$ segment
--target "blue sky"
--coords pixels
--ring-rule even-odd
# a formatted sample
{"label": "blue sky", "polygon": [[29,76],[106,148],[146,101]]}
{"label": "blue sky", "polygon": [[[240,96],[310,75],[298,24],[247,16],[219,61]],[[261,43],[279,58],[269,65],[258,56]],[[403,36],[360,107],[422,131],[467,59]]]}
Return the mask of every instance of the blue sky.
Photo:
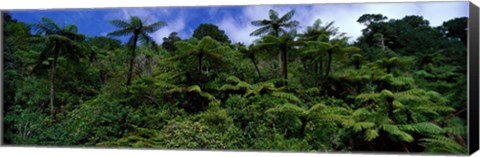
{"label": "blue sky", "polygon": [[162,38],[167,36],[173,31],[178,32],[182,39],[191,37],[195,28],[202,23],[211,23],[216,25],[225,32],[233,42],[241,42],[249,44],[258,37],[250,37],[249,34],[257,28],[249,23],[253,20],[268,19],[268,10],[273,9],[277,10],[281,15],[292,9],[297,10],[293,19],[300,22],[299,33],[303,32],[307,26],[311,25],[316,19],[320,19],[325,22],[331,21],[335,21],[335,26],[339,27],[341,32],[346,32],[353,42],[361,34],[361,30],[365,27],[356,22],[359,17],[366,13],[379,13],[384,15],[391,19],[397,19],[402,18],[407,15],[419,15],[430,21],[431,26],[440,26],[444,21],[458,17],[468,16],[468,2],[416,2],[414,3],[362,3],[340,4],[293,5],[266,5],[244,6],[222,6],[200,7],[158,7],[136,8],[111,8],[79,9],[35,10],[12,11],[11,15],[16,19],[23,22],[40,22],[41,17],[48,17],[56,21],[62,26],[68,24],[76,24],[80,32],[89,36],[103,36],[112,31],[117,29],[108,22],[113,19],[119,19],[128,20],[130,16],[138,16],[147,21],[147,24],[157,21],[165,21],[169,25],[152,34],[151,34],[158,44],[162,43]]}

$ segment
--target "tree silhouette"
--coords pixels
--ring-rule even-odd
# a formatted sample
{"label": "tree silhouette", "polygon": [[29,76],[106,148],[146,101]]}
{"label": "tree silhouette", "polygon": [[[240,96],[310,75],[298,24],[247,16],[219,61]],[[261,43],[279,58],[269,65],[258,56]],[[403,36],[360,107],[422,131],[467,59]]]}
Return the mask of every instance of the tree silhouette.
{"label": "tree silhouette", "polygon": [[243,45],[239,45],[238,47],[238,51],[242,54],[240,55],[251,60],[255,68],[260,79],[264,79],[263,78],[259,69],[257,65],[256,55],[254,55],[260,51],[261,50],[257,47],[259,46],[250,45],[248,48]]}
{"label": "tree silhouette", "polygon": [[[299,24],[299,22],[294,20],[292,22],[291,20],[296,10],[292,10],[283,15],[284,16],[279,17],[278,13],[274,10],[269,10],[269,19],[259,20],[252,21],[251,24],[255,26],[262,27],[250,33],[250,36],[258,36],[267,34],[272,35],[275,37],[279,37],[283,34],[287,32],[284,28],[293,29],[295,29]],[[286,69],[286,67],[282,67],[285,65],[286,60],[286,52],[282,52],[280,49],[278,52],[278,57],[279,65],[280,69]],[[284,73],[280,72],[280,75],[287,75]]]}
{"label": "tree silhouette", "polygon": [[179,60],[188,58],[193,56],[197,58],[198,64],[198,69],[197,67],[198,72],[202,72],[203,70],[203,64],[202,62],[204,58],[209,58],[214,60],[215,61],[220,61],[222,57],[222,52],[229,50],[229,47],[221,44],[209,36],[205,36],[207,37],[203,37],[199,42],[194,41],[193,43],[188,41],[180,41],[175,43],[175,44],[178,49],[180,53],[173,57],[172,60]]}
{"label": "tree silhouette", "polygon": [[279,37],[273,36],[274,35],[269,35],[263,36],[261,40],[257,45],[258,47],[263,48],[271,48],[276,49],[280,52],[282,59],[281,69],[281,75],[283,78],[283,82],[285,86],[287,84],[288,76],[288,68],[287,51],[292,49],[295,44],[296,31],[292,30],[291,32],[285,33]]}
{"label": "tree silhouette", "polygon": [[78,31],[77,26],[72,24],[61,27],[54,21],[46,17],[43,17],[41,22],[37,23],[31,24],[33,30],[38,34],[43,35],[39,38],[34,38],[37,40],[44,40],[48,46],[41,52],[40,57],[37,64],[34,69],[37,69],[46,64],[50,65],[50,107],[51,115],[55,114],[54,100],[55,102],[55,84],[57,61],[59,56],[66,56],[72,60],[78,60],[86,46],[80,43],[80,42],[84,40],[84,36],[77,33]]}
{"label": "tree silhouette", "polygon": [[138,40],[142,43],[148,44],[152,46],[157,47],[153,39],[148,33],[153,33],[163,27],[167,25],[164,21],[159,21],[149,25],[145,25],[143,20],[136,16],[131,16],[129,22],[124,21],[119,19],[111,20],[110,23],[121,29],[109,33],[106,35],[113,36],[126,36],[132,34],[128,42],[131,49],[131,53],[130,57],[129,68],[126,85],[130,86],[133,74],[133,70],[135,57],[135,52],[137,45]]}
{"label": "tree silhouette", "polygon": [[193,34],[192,37],[194,37],[198,39],[201,39],[206,36],[209,36],[219,42],[225,43],[229,43],[231,42],[228,37],[223,30],[220,30],[217,25],[211,24],[202,23],[195,29]]}

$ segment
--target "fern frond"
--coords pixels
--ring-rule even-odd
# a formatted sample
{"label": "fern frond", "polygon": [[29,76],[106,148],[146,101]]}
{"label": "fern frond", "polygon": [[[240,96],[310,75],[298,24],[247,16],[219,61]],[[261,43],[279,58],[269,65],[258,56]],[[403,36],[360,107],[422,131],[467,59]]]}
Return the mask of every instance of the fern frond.
{"label": "fern frond", "polygon": [[451,107],[446,106],[432,105],[426,105],[422,106],[418,106],[412,107],[412,110],[419,112],[427,113],[431,113],[433,114],[438,115],[439,112],[451,112],[455,111],[455,109]]}
{"label": "fern frond", "polygon": [[358,101],[360,101],[362,103],[368,101],[378,101],[380,98],[380,94],[378,93],[363,93],[358,95],[357,95],[355,99]]}
{"label": "fern frond", "polygon": [[368,109],[364,108],[362,108],[355,110],[352,114],[352,116],[356,117],[365,115],[366,116],[372,115],[371,114],[371,113]]}
{"label": "fern frond", "polygon": [[445,104],[449,102],[449,100],[441,95],[440,93],[433,91],[428,91],[426,94],[426,96],[430,98],[433,101],[440,104]]}
{"label": "fern frond", "polygon": [[344,126],[348,127],[352,127],[355,123],[355,120],[351,119],[350,117],[338,115],[336,115],[334,116],[338,118],[333,120],[335,120],[335,121],[340,123]]}
{"label": "fern frond", "polygon": [[356,122],[358,123],[354,123],[353,126],[353,131],[357,132],[361,131],[365,129],[369,129],[375,126],[375,123],[371,122]]}
{"label": "fern frond", "polygon": [[177,86],[176,85],[165,82],[161,81],[163,82],[156,82],[155,85],[161,88],[176,88]]}
{"label": "fern frond", "polygon": [[189,86],[187,89],[188,92],[193,92],[202,93],[201,87],[197,85],[191,85],[193,86]]}
{"label": "fern frond", "polygon": [[393,77],[388,80],[391,85],[398,86],[413,85],[414,83],[414,79],[410,77]]}
{"label": "fern frond", "polygon": [[266,111],[267,113],[284,114],[292,115],[297,116],[301,116],[304,112],[305,110],[295,105],[286,103],[288,104],[286,104],[273,108],[269,109]]}
{"label": "fern frond", "polygon": [[394,100],[393,103],[394,108],[403,108],[406,106],[404,105],[399,101],[395,100]]}
{"label": "fern frond", "polygon": [[420,133],[429,135],[434,134],[440,134],[445,132],[446,131],[437,125],[429,122],[421,122],[423,123],[410,124],[398,125],[398,128],[402,130],[414,132],[418,132]]}
{"label": "fern frond", "polygon": [[420,144],[425,147],[427,152],[437,152],[455,153],[459,154],[462,153],[466,153],[466,147],[464,147],[456,142],[456,141],[450,138],[443,136],[432,136],[434,137],[420,139],[421,143]]}
{"label": "fern frond", "polygon": [[280,98],[284,98],[294,102],[301,102],[301,100],[297,97],[294,95],[290,93],[282,92],[272,92],[272,96],[274,96]]}
{"label": "fern frond", "polygon": [[401,130],[398,126],[390,124],[384,124],[380,126],[382,127],[381,128],[390,134],[397,136],[400,140],[408,142],[412,142],[414,139],[411,135]]}
{"label": "fern frond", "polygon": [[433,123],[429,122],[423,122],[421,123],[413,124],[417,131],[424,134],[440,134],[445,132],[446,131],[437,125]]}
{"label": "fern frond", "polygon": [[398,125],[398,128],[405,131],[416,132],[418,132],[418,130],[414,125],[410,124],[405,124],[403,125]]}
{"label": "fern frond", "polygon": [[315,87],[311,87],[313,88],[309,88],[304,91],[306,93],[316,93],[320,92],[320,89],[319,89]]}
{"label": "fern frond", "polygon": [[226,84],[224,85],[217,90],[223,91],[230,90],[239,90],[239,88],[240,87],[236,86],[230,84]]}
{"label": "fern frond", "polygon": [[436,76],[432,74],[427,72],[428,71],[422,70],[418,70],[420,71],[413,72],[420,77],[428,78],[432,78]]}
{"label": "fern frond", "polygon": [[183,87],[175,87],[177,88],[173,88],[171,89],[166,91],[166,93],[181,93],[185,90],[184,89]]}
{"label": "fern frond", "polygon": [[241,81],[237,83],[239,84],[235,85],[239,88],[247,89],[252,87],[253,86],[248,83],[243,81]]}
{"label": "fern frond", "polygon": [[246,97],[253,94],[253,95],[257,95],[259,93],[253,90],[247,90],[247,92],[242,96],[245,97]]}
{"label": "fern frond", "polygon": [[447,127],[442,129],[446,132],[449,133],[451,133],[453,135],[460,135],[458,136],[466,134],[467,130],[466,132],[466,127],[464,126],[453,126],[451,127]]}
{"label": "fern frond", "polygon": [[310,112],[308,113],[313,112],[317,112],[322,110],[328,107],[326,105],[322,103],[317,103],[319,104],[316,104],[310,108],[307,112]]}
{"label": "fern frond", "polygon": [[369,130],[365,131],[364,136],[366,137],[364,137],[366,141],[371,141],[377,138],[378,136],[379,138],[379,134],[377,129],[367,129]]}
{"label": "fern frond", "polygon": [[321,122],[325,123],[338,123],[346,126],[350,126],[354,123],[353,119],[352,121],[349,120],[347,116],[331,114],[330,115],[312,114],[310,114],[308,118],[313,121]]}
{"label": "fern frond", "polygon": [[402,101],[427,101],[427,98],[425,97],[424,96],[426,92],[425,90],[419,89],[412,89],[407,91],[399,92],[395,93],[394,96],[397,100]]}
{"label": "fern frond", "polygon": [[230,76],[228,77],[227,77],[226,81],[228,82],[237,83],[242,81],[237,77],[235,76]]}

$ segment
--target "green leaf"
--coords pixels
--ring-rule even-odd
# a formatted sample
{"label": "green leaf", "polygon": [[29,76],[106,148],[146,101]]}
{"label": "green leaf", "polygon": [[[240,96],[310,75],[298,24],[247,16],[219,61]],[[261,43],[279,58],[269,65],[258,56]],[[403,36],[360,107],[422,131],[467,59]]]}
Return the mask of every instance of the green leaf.
{"label": "green leaf", "polygon": [[375,126],[375,123],[371,122],[358,122],[354,124],[353,125],[353,130],[356,132],[358,132],[364,129],[367,129],[371,128]]}
{"label": "green leaf", "polygon": [[48,62],[50,61],[43,61],[42,64],[47,65],[51,64]]}
{"label": "green leaf", "polygon": [[301,100],[299,98],[292,94],[283,92],[273,92],[272,95],[276,97],[283,98],[290,100],[294,102],[301,102]]}
{"label": "green leaf", "polygon": [[367,129],[369,130],[365,131],[365,140],[367,141],[371,141],[378,137],[379,135],[378,130],[374,129]]}

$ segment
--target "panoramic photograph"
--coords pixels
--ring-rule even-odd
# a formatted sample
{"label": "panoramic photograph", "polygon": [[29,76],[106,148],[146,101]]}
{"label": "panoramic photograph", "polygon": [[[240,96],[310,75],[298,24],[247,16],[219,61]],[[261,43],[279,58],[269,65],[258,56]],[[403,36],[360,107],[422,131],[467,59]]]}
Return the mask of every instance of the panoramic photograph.
{"label": "panoramic photograph", "polygon": [[328,152],[368,152],[440,154],[468,154],[467,113],[467,27],[469,12],[469,2],[416,2],[412,3],[374,3],[207,6],[121,8],[14,10],[2,12],[3,62],[3,145],[33,147],[131,148],[169,150],[194,150],[321,153]]}

